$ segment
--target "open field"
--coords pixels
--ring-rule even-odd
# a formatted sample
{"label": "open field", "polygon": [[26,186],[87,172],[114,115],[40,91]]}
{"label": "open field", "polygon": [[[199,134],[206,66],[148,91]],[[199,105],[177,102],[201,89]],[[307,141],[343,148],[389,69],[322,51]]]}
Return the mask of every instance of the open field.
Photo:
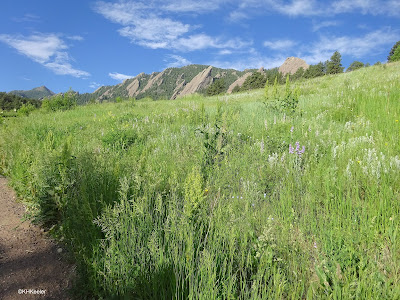
{"label": "open field", "polygon": [[63,112],[45,113],[38,111],[26,117],[8,118],[0,126],[0,172],[10,178],[13,187],[29,208],[32,218],[46,227],[69,248],[77,263],[80,276],[75,293],[77,298],[188,299],[400,299],[400,246],[398,237],[400,219],[400,62],[357,70],[353,72],[298,82],[300,97],[296,113],[287,113],[274,109],[265,99],[263,90],[207,98],[192,96],[172,101],[156,101],[146,100],[87,105]]}

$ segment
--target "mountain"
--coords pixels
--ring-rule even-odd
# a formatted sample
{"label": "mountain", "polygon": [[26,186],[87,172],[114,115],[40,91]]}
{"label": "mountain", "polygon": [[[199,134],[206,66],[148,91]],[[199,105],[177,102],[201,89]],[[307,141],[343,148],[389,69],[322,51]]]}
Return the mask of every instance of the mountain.
{"label": "mountain", "polygon": [[309,68],[309,65],[302,59],[295,57],[288,57],[285,61],[279,68],[279,72],[280,72],[284,75],[288,74],[289,73],[292,75],[301,67],[305,70]]}
{"label": "mountain", "polygon": [[30,90],[18,90],[10,91],[9,94],[12,94],[20,96],[26,98],[37,99],[39,100],[44,98],[47,97],[53,96],[55,93],[50,90],[46,87],[45,86],[41,86]]}
{"label": "mountain", "polygon": [[[256,70],[239,71],[231,69],[223,69],[205,65],[191,65],[179,68],[169,68],[161,72],[155,72],[151,74],[142,73],[117,85],[111,86],[103,86],[97,89],[94,93],[90,94],[91,99],[96,99],[100,101],[121,97],[125,98],[130,97],[138,99],[149,97],[153,99],[175,99],[190,94],[204,92],[211,84],[217,80],[223,79],[227,90],[229,86],[250,72],[251,73]],[[82,94],[86,98],[90,96]]]}

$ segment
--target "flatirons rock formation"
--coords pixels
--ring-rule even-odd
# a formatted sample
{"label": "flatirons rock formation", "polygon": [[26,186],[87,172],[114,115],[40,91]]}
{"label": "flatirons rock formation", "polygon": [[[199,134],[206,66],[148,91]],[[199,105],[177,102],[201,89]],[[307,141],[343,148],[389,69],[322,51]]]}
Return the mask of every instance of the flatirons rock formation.
{"label": "flatirons rock formation", "polygon": [[293,75],[298,69],[302,67],[305,70],[309,68],[309,65],[302,59],[295,57],[288,57],[285,61],[279,68],[279,72],[280,72],[284,75],[288,74],[292,74]]}

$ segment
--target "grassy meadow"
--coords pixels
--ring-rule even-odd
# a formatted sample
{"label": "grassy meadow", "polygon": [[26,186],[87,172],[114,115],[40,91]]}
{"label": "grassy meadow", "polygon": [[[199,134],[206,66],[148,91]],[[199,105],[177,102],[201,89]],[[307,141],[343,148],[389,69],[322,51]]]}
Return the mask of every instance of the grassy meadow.
{"label": "grassy meadow", "polygon": [[[172,101],[153,101],[148,99],[81,106],[68,111],[49,113],[38,111],[26,116],[5,119],[0,126],[0,172],[9,177],[12,186],[26,205],[33,220],[48,228],[71,252],[76,262],[79,278],[75,284],[74,297],[82,299],[400,299],[400,154],[400,62],[294,83],[299,92],[298,105],[294,113],[286,113],[269,104],[262,90],[206,98],[196,95]],[[285,87],[280,86],[277,93],[283,94]]]}

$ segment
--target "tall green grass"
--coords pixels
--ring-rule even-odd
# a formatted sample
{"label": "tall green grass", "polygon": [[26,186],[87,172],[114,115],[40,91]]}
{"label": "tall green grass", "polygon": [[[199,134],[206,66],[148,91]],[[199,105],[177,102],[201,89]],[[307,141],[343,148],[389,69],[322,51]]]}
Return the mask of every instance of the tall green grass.
{"label": "tall green grass", "polygon": [[205,98],[197,95],[174,101],[143,101],[84,106],[68,111],[49,113],[34,112],[31,116],[6,120],[0,127],[0,171],[9,177],[12,185],[27,205],[33,219],[47,227],[70,248],[77,262],[80,277],[75,290],[76,298],[188,299],[400,299],[399,205],[400,201],[400,64],[389,64],[297,83],[301,96],[295,113],[287,114],[266,105],[263,90],[224,96]]}

